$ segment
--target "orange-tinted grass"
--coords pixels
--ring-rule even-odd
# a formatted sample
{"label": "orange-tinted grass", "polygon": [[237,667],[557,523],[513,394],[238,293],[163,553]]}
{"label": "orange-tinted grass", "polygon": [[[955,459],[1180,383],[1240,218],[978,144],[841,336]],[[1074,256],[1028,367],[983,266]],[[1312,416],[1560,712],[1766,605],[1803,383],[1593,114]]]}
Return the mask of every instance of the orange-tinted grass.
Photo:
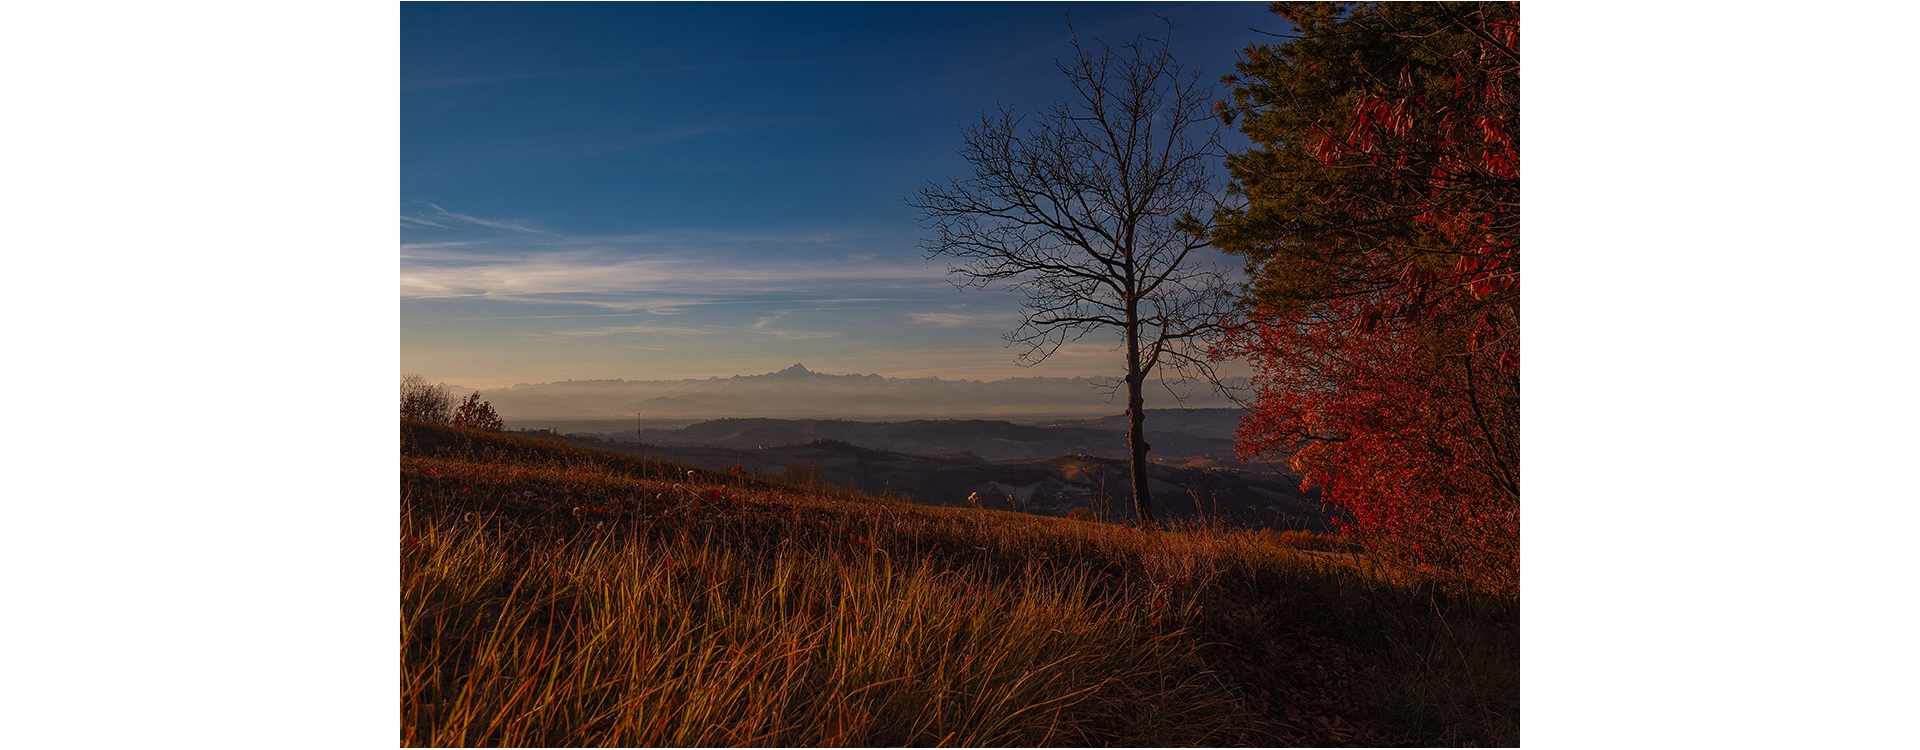
{"label": "orange-tinted grass", "polygon": [[1517,615],[1512,602],[1482,597],[1357,555],[1314,550],[1325,541],[1208,527],[1172,532],[978,509],[927,507],[750,476],[731,476],[542,442],[414,425],[402,461],[402,742],[409,745],[956,745],[1502,745],[1518,741]]}
{"label": "orange-tinted grass", "polygon": [[983,572],[946,567],[927,560],[897,560],[885,551],[778,544],[767,550],[746,550],[714,533],[615,536],[589,533],[550,545],[522,546],[457,517],[408,520],[403,566],[403,743],[410,745],[728,745],[1024,745],[1128,742],[1179,745],[1228,743],[1260,723],[1199,664],[1196,645],[1176,628],[1162,627],[1147,602],[1101,591],[1084,572],[1054,571],[997,582]]}

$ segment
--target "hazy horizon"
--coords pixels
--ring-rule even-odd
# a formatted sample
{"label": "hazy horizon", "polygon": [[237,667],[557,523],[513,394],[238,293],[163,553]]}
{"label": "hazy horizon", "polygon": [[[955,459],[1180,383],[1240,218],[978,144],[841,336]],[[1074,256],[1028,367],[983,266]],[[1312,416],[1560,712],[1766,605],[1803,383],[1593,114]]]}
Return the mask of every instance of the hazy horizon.
{"label": "hazy horizon", "polygon": [[[844,419],[867,421],[913,419],[1015,419],[1101,417],[1124,412],[1124,397],[1110,377],[1035,377],[991,379],[895,378],[869,373],[829,374],[796,364],[773,372],[690,379],[573,379],[490,388],[447,382],[456,398],[477,391],[507,422],[598,421],[643,418],[678,420],[727,418]],[[1150,408],[1236,408],[1236,404],[1208,383],[1153,380],[1143,394]],[[1227,384],[1244,390],[1245,380],[1228,379]]]}
{"label": "hazy horizon", "polygon": [[[775,375],[802,367],[808,374],[838,377],[876,377],[900,380],[931,379],[959,383],[994,383],[1011,380],[1054,379],[1101,379],[1114,377],[1103,373],[1068,375],[1014,374],[997,377],[953,377],[937,375],[903,375],[875,372],[831,372],[810,366],[803,362],[797,362],[784,367],[762,372],[740,372],[700,376],[639,378],[614,376],[610,377],[582,378],[571,377],[539,381],[519,381],[508,384],[479,385],[465,381],[459,382],[421,375],[431,382],[454,387],[461,387],[476,390],[498,390],[524,386],[552,385],[557,383],[618,381],[633,382],[670,382],[724,380]],[[1244,380],[1244,376],[1232,376],[1226,379]],[[1158,382],[1158,377],[1150,379],[1150,383]],[[409,370],[406,374],[421,374]]]}

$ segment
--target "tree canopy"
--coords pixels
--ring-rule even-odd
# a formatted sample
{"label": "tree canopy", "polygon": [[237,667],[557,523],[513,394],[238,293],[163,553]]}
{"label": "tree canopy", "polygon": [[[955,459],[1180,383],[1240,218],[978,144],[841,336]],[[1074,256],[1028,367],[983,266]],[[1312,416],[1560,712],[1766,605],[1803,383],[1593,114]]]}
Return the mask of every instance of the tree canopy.
{"label": "tree canopy", "polygon": [[1256,146],[1227,160],[1239,206],[1217,213],[1216,245],[1248,261],[1247,319],[1221,353],[1250,357],[1257,369],[1253,413],[1241,426],[1243,452],[1287,455],[1309,484],[1354,513],[1356,530],[1415,560],[1464,570],[1495,585],[1517,585],[1519,488],[1519,17],[1512,3],[1276,3],[1273,8],[1298,31],[1285,43],[1249,47],[1217,114],[1238,122]]}

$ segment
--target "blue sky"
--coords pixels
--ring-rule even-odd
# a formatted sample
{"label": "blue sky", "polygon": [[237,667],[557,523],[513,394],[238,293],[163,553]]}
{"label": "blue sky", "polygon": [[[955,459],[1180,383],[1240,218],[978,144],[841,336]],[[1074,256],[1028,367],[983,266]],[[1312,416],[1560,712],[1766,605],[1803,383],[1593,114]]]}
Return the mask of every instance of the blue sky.
{"label": "blue sky", "polygon": [[1004,105],[1031,114],[1067,95],[1066,82],[1053,61],[1071,54],[1067,17],[1080,38],[1118,44],[1140,34],[1163,34],[1170,20],[1174,55],[1211,84],[1230,71],[1240,49],[1286,27],[1260,3],[774,4],[405,4],[401,8],[402,369],[470,387],[589,378],[651,379],[758,373],[801,362],[818,371],[957,378],[1112,375],[1120,369],[1117,334],[1092,334],[1036,368],[1019,367],[999,336],[1018,324],[1018,296],[1002,290],[957,290],[917,245],[926,232],[903,199],[931,181],[964,175],[959,128]]}

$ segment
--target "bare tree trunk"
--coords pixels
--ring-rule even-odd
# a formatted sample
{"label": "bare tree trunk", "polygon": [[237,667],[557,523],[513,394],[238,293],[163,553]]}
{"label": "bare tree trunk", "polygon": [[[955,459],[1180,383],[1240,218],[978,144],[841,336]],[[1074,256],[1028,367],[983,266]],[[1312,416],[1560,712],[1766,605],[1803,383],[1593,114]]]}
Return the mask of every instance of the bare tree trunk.
{"label": "bare tree trunk", "polygon": [[1141,363],[1136,303],[1129,299],[1127,306],[1127,316],[1130,324],[1125,331],[1127,349],[1128,429],[1129,458],[1132,487],[1138,520],[1143,525],[1156,523],[1148,484],[1147,459],[1150,446],[1145,440],[1144,425],[1143,390],[1145,375]]}
{"label": "bare tree trunk", "polygon": [[1150,446],[1145,440],[1143,402],[1142,394],[1144,374],[1134,373],[1128,377],[1129,419],[1128,436],[1131,479],[1137,514],[1142,525],[1156,523],[1148,485],[1147,459]]}

